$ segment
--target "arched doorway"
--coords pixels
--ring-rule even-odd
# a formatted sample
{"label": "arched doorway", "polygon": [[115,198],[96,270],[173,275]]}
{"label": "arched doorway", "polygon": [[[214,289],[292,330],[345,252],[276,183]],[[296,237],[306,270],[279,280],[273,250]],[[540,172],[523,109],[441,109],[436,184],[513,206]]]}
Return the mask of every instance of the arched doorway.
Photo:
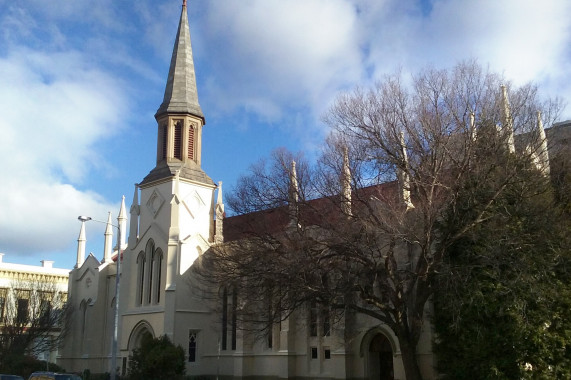
{"label": "arched doorway", "polygon": [[133,355],[133,350],[140,348],[142,340],[145,335],[149,335],[154,338],[155,334],[151,326],[148,322],[143,320],[138,323],[133,329],[129,337],[128,344],[128,355],[122,357],[121,368],[121,374],[126,375],[128,368],[127,369],[128,363],[127,356]]}
{"label": "arched doorway", "polygon": [[369,360],[368,359],[369,367],[369,380],[394,380],[393,351],[391,344],[387,337],[383,333],[378,333],[371,339],[368,352]]}
{"label": "arched doorway", "polygon": [[140,321],[133,329],[130,335],[128,343],[128,349],[130,353],[135,349],[140,347],[141,341],[143,336],[147,334],[151,335],[154,339],[155,335],[151,326],[148,322],[144,321]]}

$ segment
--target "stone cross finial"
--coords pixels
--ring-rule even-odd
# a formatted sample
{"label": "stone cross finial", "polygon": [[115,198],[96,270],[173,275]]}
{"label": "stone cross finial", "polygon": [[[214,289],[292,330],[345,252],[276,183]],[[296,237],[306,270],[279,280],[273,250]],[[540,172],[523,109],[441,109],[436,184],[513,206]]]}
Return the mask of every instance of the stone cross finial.
{"label": "stone cross finial", "polygon": [[506,86],[502,84],[501,86],[503,109],[504,107],[504,113],[502,122],[504,130],[504,132],[508,134],[508,142],[507,140],[508,148],[510,153],[515,153],[514,135],[513,126],[513,121],[511,116],[511,112],[509,102],[507,90]]}
{"label": "stone cross finial", "polygon": [[342,208],[343,212],[347,215],[351,215],[351,173],[349,163],[348,149],[346,145],[343,149],[343,165],[341,177],[342,197]]}

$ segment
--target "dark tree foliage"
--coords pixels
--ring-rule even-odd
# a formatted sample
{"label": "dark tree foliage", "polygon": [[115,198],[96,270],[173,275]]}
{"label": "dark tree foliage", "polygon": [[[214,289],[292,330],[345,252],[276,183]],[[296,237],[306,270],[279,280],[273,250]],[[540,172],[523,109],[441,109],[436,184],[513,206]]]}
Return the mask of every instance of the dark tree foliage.
{"label": "dark tree foliage", "polygon": [[130,358],[129,369],[129,375],[131,379],[162,380],[177,379],[181,379],[185,371],[185,355],[182,346],[175,346],[166,335],[154,339],[150,334],[145,334],[142,339],[140,348],[134,350],[133,354]]}
{"label": "dark tree foliage", "polygon": [[[513,162],[514,157],[504,157],[503,167],[509,166],[516,175],[484,215],[485,220],[446,248],[447,257],[438,280],[440,287],[435,297],[435,325],[438,338],[435,346],[438,357],[439,371],[448,379],[571,379],[571,321],[568,314],[571,309],[571,260],[569,232],[571,226],[568,216],[556,201],[553,188],[547,176],[522,162]],[[449,210],[439,227],[442,234],[455,234],[464,217],[470,219],[478,210],[490,191],[494,191],[493,183],[504,175],[498,167],[491,167],[488,181],[467,181],[460,193],[460,201],[455,204],[456,210]],[[480,147],[480,161],[491,160],[486,155],[485,147]]]}

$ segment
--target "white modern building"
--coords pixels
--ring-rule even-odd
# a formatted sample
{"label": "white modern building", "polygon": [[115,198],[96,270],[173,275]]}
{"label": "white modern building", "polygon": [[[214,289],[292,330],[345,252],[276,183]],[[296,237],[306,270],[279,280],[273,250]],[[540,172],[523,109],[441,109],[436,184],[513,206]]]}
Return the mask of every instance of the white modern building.
{"label": "white modern building", "polygon": [[[20,320],[24,331],[28,323],[36,323],[39,318],[44,307],[61,307],[67,300],[69,269],[55,268],[52,261],[43,260],[39,266],[9,263],[4,261],[4,253],[0,253],[0,316],[1,330],[4,325],[13,325]],[[55,348],[51,350],[40,350],[41,352],[30,352],[39,359],[55,362],[59,351]],[[59,329],[56,328],[47,333],[55,337],[59,334]]]}

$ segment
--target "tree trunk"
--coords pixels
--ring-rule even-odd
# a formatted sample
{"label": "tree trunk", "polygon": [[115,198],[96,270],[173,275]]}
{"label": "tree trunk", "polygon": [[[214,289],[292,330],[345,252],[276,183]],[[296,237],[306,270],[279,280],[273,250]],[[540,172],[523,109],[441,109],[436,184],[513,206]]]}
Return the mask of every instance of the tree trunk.
{"label": "tree trunk", "polygon": [[422,376],[417,362],[416,351],[416,345],[410,343],[406,336],[404,337],[399,336],[399,341],[402,358],[403,365],[405,372],[405,376],[406,380],[422,380]]}

